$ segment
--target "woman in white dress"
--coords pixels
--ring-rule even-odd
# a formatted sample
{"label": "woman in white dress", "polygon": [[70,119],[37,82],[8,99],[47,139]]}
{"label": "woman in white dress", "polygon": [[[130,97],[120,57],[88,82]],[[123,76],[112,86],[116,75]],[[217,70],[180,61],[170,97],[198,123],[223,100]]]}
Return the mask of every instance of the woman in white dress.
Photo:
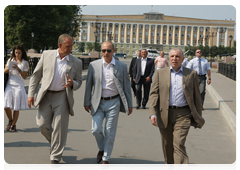
{"label": "woman in white dress", "polygon": [[[28,74],[29,65],[27,56],[24,48],[22,45],[18,45],[14,47],[11,58],[8,61],[5,68],[4,69],[4,74],[9,72],[9,77],[4,93],[4,108],[9,121],[8,125],[6,126],[6,130],[8,131],[15,132],[16,130],[16,123],[18,119],[19,115],[19,110],[27,109],[29,108],[27,104],[27,96],[24,87],[24,80],[22,79],[26,79]],[[19,64],[14,64],[13,68],[9,70],[8,67],[11,61],[19,62],[17,63]],[[12,109],[13,111],[13,116],[12,113]]]}

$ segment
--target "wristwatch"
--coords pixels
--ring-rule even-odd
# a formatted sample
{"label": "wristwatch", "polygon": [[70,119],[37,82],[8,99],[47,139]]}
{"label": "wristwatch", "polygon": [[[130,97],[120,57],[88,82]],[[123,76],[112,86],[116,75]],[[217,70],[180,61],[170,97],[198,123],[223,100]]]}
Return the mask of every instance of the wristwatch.
{"label": "wristwatch", "polygon": [[211,80],[211,78],[207,79],[210,80]]}

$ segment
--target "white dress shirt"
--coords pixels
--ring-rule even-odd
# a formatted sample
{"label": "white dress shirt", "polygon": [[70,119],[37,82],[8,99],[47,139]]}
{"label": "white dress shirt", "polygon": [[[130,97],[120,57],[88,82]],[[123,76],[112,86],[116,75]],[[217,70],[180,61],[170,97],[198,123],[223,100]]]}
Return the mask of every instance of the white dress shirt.
{"label": "white dress shirt", "polygon": [[112,61],[108,64],[103,58],[102,61],[103,59],[102,74],[102,93],[101,97],[111,97],[116,95],[119,94],[116,86],[114,80],[113,69],[113,65],[115,65],[115,61],[114,57],[112,57]]}
{"label": "white dress shirt", "polygon": [[57,51],[55,67],[54,76],[52,81],[48,89],[48,90],[59,91],[64,90],[64,85],[67,83],[65,82],[66,70],[67,63],[69,60],[69,55],[65,56],[62,60],[60,57],[59,52],[59,48]]}
{"label": "white dress shirt", "polygon": [[145,59],[141,58],[141,76],[144,76],[145,70],[146,69],[147,57]]}
{"label": "white dress shirt", "polygon": [[[198,57],[197,57],[193,59],[187,64],[187,68],[189,68],[193,70],[197,71],[198,75],[199,73],[199,61]],[[208,61],[205,59],[201,57],[201,59],[200,57],[201,63],[202,75],[208,74],[207,73],[207,71],[211,69],[211,68]]]}

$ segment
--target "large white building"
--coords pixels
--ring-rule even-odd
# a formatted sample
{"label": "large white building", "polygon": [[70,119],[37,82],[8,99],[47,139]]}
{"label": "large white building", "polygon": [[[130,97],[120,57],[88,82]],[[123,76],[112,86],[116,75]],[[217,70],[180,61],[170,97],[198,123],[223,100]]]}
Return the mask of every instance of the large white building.
{"label": "large white building", "polygon": [[[166,16],[160,13],[145,13],[141,15],[83,15],[82,18],[86,24],[85,26],[81,26],[81,30],[79,36],[74,38],[77,43],[78,41],[85,42],[95,42],[95,38],[101,43],[110,39],[113,42],[118,53],[126,53],[131,56],[135,54],[136,51],[143,48],[150,48],[160,50],[167,52],[172,48],[176,47],[184,50],[184,47],[188,45],[194,46],[203,45],[213,46],[216,45],[229,46],[230,44],[228,37],[230,35],[234,36],[235,21],[229,20],[212,20],[191,18],[171,16]],[[235,41],[232,41],[231,47]],[[94,32],[98,35],[95,37]]]}

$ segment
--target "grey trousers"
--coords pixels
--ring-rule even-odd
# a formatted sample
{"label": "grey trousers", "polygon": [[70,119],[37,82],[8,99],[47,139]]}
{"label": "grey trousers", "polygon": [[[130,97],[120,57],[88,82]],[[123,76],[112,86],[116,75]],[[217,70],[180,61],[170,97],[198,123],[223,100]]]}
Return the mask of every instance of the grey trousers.
{"label": "grey trousers", "polygon": [[185,144],[186,138],[188,134],[191,122],[192,115],[190,110],[188,106],[184,108],[175,109],[169,108],[168,119],[168,125],[166,129],[159,128],[161,133],[162,145],[165,161],[166,164],[188,164],[189,162],[188,156],[186,150]]}
{"label": "grey trousers", "polygon": [[70,109],[69,108],[66,91],[64,89],[64,91],[56,93],[46,92],[46,93],[39,105],[39,108],[36,119],[37,123],[42,134],[48,141],[51,145],[50,158],[50,160],[53,160],[60,161],[66,144],[68,128],[69,116]]}
{"label": "grey trousers", "polygon": [[203,107],[206,92],[206,76],[202,76],[204,77],[200,77],[198,78],[199,82],[199,85],[201,97],[202,105]]}

